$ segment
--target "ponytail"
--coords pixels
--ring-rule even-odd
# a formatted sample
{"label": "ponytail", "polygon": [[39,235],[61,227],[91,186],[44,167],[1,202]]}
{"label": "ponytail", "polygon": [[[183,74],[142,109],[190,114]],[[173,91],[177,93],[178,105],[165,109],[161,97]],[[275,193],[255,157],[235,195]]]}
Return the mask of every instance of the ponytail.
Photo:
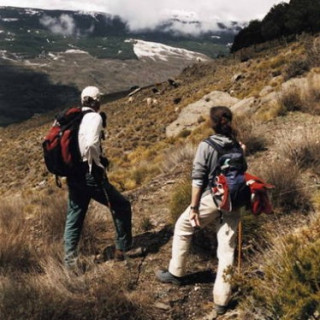
{"label": "ponytail", "polygon": [[235,141],[237,140],[237,133],[235,129],[233,128],[232,123],[233,115],[230,109],[226,107],[212,107],[210,111],[210,117],[212,125],[212,129],[218,134],[222,134],[222,135],[226,136]]}

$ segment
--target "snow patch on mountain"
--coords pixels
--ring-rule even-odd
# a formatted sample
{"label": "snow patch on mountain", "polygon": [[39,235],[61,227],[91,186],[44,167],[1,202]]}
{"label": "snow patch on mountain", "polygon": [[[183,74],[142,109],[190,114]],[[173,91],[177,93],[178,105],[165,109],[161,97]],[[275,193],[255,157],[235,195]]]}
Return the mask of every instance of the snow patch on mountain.
{"label": "snow patch on mountain", "polygon": [[155,61],[159,60],[163,61],[167,61],[172,58],[183,58],[187,60],[201,61],[205,61],[210,59],[208,57],[202,54],[184,49],[173,47],[159,43],[133,39],[124,41],[133,43],[134,51],[135,55],[140,59],[144,59],[148,58]]}
{"label": "snow patch on mountain", "polygon": [[66,50],[65,53],[68,54],[90,54],[87,52],[82,50],[76,49],[68,49],[70,50]]}

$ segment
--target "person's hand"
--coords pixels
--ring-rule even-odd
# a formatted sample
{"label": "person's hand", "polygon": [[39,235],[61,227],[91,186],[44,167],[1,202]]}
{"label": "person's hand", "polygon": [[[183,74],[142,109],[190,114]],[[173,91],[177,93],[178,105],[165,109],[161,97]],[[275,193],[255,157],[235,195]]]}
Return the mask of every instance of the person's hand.
{"label": "person's hand", "polygon": [[193,209],[190,211],[190,215],[189,218],[192,225],[192,226],[196,228],[196,227],[200,227],[200,223],[199,212],[198,210]]}
{"label": "person's hand", "polygon": [[242,149],[244,153],[245,154],[246,154],[247,148],[245,144],[244,145],[241,141],[239,142],[241,149],[242,147]]}
{"label": "person's hand", "polygon": [[100,161],[104,168],[108,169],[109,167],[110,162],[109,161],[106,157],[102,156],[100,156]]}

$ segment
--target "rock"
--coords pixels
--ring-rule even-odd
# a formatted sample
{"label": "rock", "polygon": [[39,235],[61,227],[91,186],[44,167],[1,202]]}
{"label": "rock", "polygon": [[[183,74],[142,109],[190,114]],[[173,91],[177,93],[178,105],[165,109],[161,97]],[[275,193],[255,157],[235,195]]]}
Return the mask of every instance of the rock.
{"label": "rock", "polygon": [[260,99],[260,106],[262,106],[268,104],[269,104],[274,101],[278,99],[279,93],[277,92],[272,92]]}
{"label": "rock", "polygon": [[185,107],[181,112],[177,120],[170,124],[166,129],[166,133],[167,137],[173,137],[178,135],[182,131],[186,129],[192,130],[198,126],[198,120],[200,116],[204,117],[208,116],[210,108],[216,106],[222,106],[231,107],[240,101],[239,99],[232,97],[229,93],[218,91],[214,91],[204,96],[204,97],[200,100]]}
{"label": "rock", "polygon": [[231,79],[231,80],[233,83],[238,81],[242,79],[243,78],[245,77],[240,73],[237,74],[235,74]]}
{"label": "rock", "polygon": [[274,89],[270,86],[267,86],[265,87],[260,91],[259,96],[262,97],[263,97],[271,93],[271,91],[272,93]]}
{"label": "rock", "polygon": [[255,98],[253,97],[251,97],[240,101],[236,104],[231,107],[231,111],[236,114],[246,114],[250,113],[251,114],[255,112],[258,108],[259,106]]}
{"label": "rock", "polygon": [[153,305],[158,309],[164,310],[166,311],[170,310],[170,306],[161,302],[157,302]]}
{"label": "rock", "polygon": [[179,104],[182,100],[182,98],[180,97],[176,98],[173,100],[174,105],[175,104]]}

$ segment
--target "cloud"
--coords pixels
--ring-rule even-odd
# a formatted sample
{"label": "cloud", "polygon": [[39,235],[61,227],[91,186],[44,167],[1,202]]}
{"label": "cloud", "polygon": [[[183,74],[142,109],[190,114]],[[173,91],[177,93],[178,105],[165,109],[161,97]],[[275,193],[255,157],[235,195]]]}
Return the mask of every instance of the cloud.
{"label": "cloud", "polygon": [[73,17],[71,15],[65,14],[61,14],[59,18],[48,16],[50,15],[43,15],[39,20],[41,24],[47,28],[53,33],[58,35],[69,36],[75,36],[73,35],[79,36],[82,34],[88,35],[94,31],[94,25],[90,25],[92,26],[86,30],[81,30],[77,27]]}
{"label": "cloud", "polygon": [[58,18],[54,18],[47,15],[44,15],[44,16],[40,18],[40,23],[44,26],[48,28],[52,33],[66,36],[70,36],[75,34],[76,32],[76,26],[74,20],[71,15],[63,14]]}
{"label": "cloud", "polygon": [[135,31],[148,28],[150,29],[154,28],[173,15],[177,15],[193,21],[200,21],[202,25],[192,24],[182,24],[176,21],[173,25],[174,30],[195,33],[213,29],[217,27],[217,21],[227,22],[228,21],[234,21],[247,22],[253,19],[262,18],[274,4],[282,2],[281,0],[199,0],[114,0],[93,0],[89,1],[85,0],[0,0],[0,5],[16,6],[23,7],[33,7],[51,9],[64,9],[88,11],[99,11],[121,16],[127,22],[130,29]]}

